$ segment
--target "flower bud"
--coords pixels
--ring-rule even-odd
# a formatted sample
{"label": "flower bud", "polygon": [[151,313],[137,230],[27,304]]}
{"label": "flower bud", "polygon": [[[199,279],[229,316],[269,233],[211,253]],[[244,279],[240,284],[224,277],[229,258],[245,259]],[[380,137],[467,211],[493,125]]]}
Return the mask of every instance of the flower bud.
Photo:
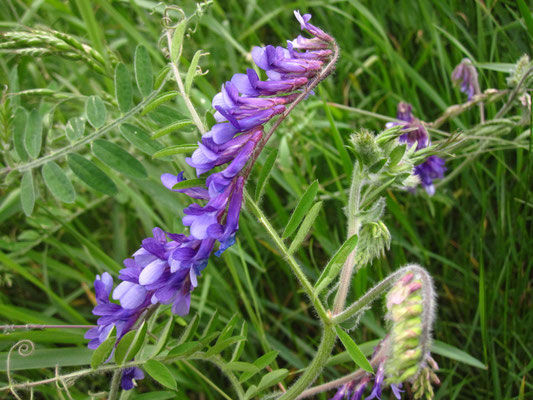
{"label": "flower bud", "polygon": [[388,383],[397,384],[414,379],[426,364],[426,360],[429,356],[428,350],[430,338],[430,331],[433,319],[433,290],[431,280],[425,271],[418,266],[406,267],[406,273],[397,280],[387,295],[386,300],[387,313],[386,317],[389,323],[389,352],[385,366]]}
{"label": "flower bud", "polygon": [[376,142],[373,134],[367,130],[363,130],[359,132],[352,135],[351,139],[356,153],[362,164],[366,166],[370,166],[377,162],[382,155],[382,151]]}

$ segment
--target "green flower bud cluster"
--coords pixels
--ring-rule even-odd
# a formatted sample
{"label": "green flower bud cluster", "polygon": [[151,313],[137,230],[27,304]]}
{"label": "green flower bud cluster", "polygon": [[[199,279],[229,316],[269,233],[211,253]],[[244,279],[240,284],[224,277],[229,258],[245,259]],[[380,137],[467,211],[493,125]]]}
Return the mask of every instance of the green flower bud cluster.
{"label": "green flower bud cluster", "polygon": [[375,258],[383,256],[386,250],[390,249],[391,236],[389,231],[386,226],[380,219],[375,222],[373,222],[363,225],[359,233],[358,248],[365,250],[363,251],[357,251],[355,257],[355,264],[360,267],[369,263]]}
{"label": "green flower bud cluster", "polygon": [[[511,75],[507,78],[507,82],[508,86],[513,88],[519,85],[523,79],[528,79],[522,87],[527,87],[531,82],[533,78],[533,75],[530,70],[533,68],[533,64],[527,54],[524,54],[517,62],[513,71]],[[529,70],[529,77],[525,77]]]}
{"label": "green flower bud cluster", "polygon": [[423,283],[419,276],[414,272],[408,272],[399,278],[387,295],[386,300],[386,305],[388,312],[386,317],[389,322],[389,353],[386,363],[385,368],[389,383],[398,384],[410,380],[418,374],[425,357],[425,350],[422,344],[424,310],[422,289]]}

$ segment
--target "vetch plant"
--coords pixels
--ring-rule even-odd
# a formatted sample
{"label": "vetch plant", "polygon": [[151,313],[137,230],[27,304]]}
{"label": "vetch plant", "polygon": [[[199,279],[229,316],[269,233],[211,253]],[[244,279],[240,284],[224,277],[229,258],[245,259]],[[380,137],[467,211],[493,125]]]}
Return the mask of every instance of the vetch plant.
{"label": "vetch plant", "polygon": [[[274,190],[265,190],[268,178],[285,174],[290,147],[282,136],[280,150],[265,149],[280,137],[282,128],[299,137],[301,124],[320,124],[316,111],[318,86],[335,71],[341,53],[335,37],[311,23],[311,15],[293,11],[303,33],[283,46],[254,46],[247,55],[253,67],[234,74],[208,99],[207,73],[199,64],[210,55],[199,48],[190,60],[184,46],[190,43],[201,20],[215,30],[225,29],[207,11],[212,2],[205,1],[189,14],[179,7],[156,8],[163,20],[162,51],[141,45],[135,49],[133,75],[126,64],[96,40],[94,49],[73,36],[44,28],[5,33],[0,50],[22,56],[57,56],[82,62],[111,88],[115,96],[78,96],[40,90],[30,93],[75,102],[82,98],[83,114],[65,120],[59,133],[51,110],[20,105],[20,94],[10,88],[2,112],[14,132],[4,150],[2,168],[6,187],[20,179],[17,202],[29,221],[46,225],[50,232],[31,239],[38,244],[64,227],[87,249],[87,260],[98,266],[92,289],[84,284],[79,288],[93,303],[91,322],[77,315],[70,304],[54,291],[0,251],[0,261],[46,292],[54,306],[41,317],[27,313],[36,324],[2,326],[6,333],[21,329],[83,330],[91,360],[70,366],[90,364],[90,368],[66,371],[59,365],[46,379],[25,381],[15,374],[19,358],[43,353],[27,338],[20,339],[5,356],[6,381],[0,390],[19,399],[34,396],[36,388],[53,383],[61,397],[120,399],[136,398],[136,388],[146,392],[152,379],[166,391],[146,394],[159,398],[185,398],[185,382],[193,376],[205,383],[210,398],[294,400],[313,397],[352,400],[394,398],[432,399],[439,381],[434,353],[481,364],[466,354],[435,345],[432,335],[437,312],[436,283],[424,267],[413,263],[395,265],[367,290],[366,267],[384,258],[392,247],[394,231],[385,218],[390,198],[400,191],[433,202],[441,193],[439,187],[461,170],[450,166],[464,138],[522,126],[530,115],[531,62],[526,55],[512,68],[508,89],[482,91],[476,63],[466,58],[453,70],[451,78],[467,101],[450,107],[432,123],[426,123],[409,102],[398,102],[396,119],[365,112],[389,122],[378,132],[359,127],[343,142],[332,115],[333,108],[361,111],[347,106],[324,102],[331,129],[323,131],[341,143],[326,159],[331,172],[340,164],[346,174],[335,180],[342,205],[346,234],[338,248],[328,238],[316,246],[310,233],[316,221],[342,207],[328,208],[323,200],[329,199],[324,182],[312,181],[304,192],[297,184],[283,188],[299,198],[281,234],[275,218],[260,205],[285,210]],[[263,244],[298,283],[308,302],[301,307],[311,312],[318,344],[314,348],[311,339],[297,337],[276,320],[311,356],[297,369],[282,368],[299,363],[287,347],[280,358],[278,350],[286,345],[270,335],[265,306],[258,304],[253,284],[257,279],[246,265],[269,275],[270,264],[263,263],[255,242]],[[80,212],[102,204],[111,195],[121,204],[131,201],[140,211],[141,231],[152,231],[131,254],[126,248],[111,257],[70,226]],[[250,327],[238,312],[228,318],[206,305],[215,290],[235,291],[251,321]],[[357,344],[360,324],[378,300],[384,301],[384,327],[378,340]],[[479,124],[456,135],[438,129],[476,104],[479,108]],[[211,363],[227,385],[224,389],[204,371],[195,367],[194,362]],[[87,389],[81,378],[103,376],[109,386]],[[502,98],[507,100],[491,120],[485,120],[485,108]],[[158,162],[159,169],[132,156],[128,148],[139,150]],[[315,277],[310,264],[316,265],[316,251],[331,255]],[[139,180],[154,204],[148,204],[129,187]],[[153,211],[158,201],[172,203],[170,219]],[[231,274],[232,286],[212,288],[212,278]],[[333,366],[339,360],[350,363],[349,372],[332,378]],[[73,186],[71,178],[77,179],[100,196],[93,198]],[[48,323],[56,312],[76,324]],[[56,242],[69,254],[79,253],[67,240]],[[524,115],[505,118],[505,114],[516,104]],[[274,297],[265,303],[275,311],[283,302]],[[59,270],[58,264],[48,260],[45,251],[41,264]],[[126,228],[121,233],[115,220],[112,235],[130,236]],[[242,239],[253,247],[253,257],[243,251]],[[83,276],[93,279],[95,272],[82,265]],[[222,297],[219,311],[236,301]],[[48,210],[38,199],[61,204]],[[113,259],[130,254],[119,267]],[[13,254],[23,254],[28,248],[13,247]],[[173,137],[179,131],[191,144]],[[248,356],[252,337],[258,345]],[[229,35],[231,44],[239,49],[238,41]],[[88,19],[86,6],[81,5],[81,13]],[[250,234],[249,223],[260,228]],[[157,184],[146,179],[157,174]],[[0,284],[11,277],[0,275]],[[236,268],[237,257],[244,268]],[[158,62],[161,71],[152,73]]]}

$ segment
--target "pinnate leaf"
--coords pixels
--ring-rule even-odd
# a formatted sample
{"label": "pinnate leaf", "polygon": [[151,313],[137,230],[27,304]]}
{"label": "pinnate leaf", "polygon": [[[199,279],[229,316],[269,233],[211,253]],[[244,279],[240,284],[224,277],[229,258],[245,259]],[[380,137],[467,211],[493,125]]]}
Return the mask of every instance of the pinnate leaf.
{"label": "pinnate leaf", "polygon": [[177,390],[177,386],[176,381],[174,377],[170,371],[167,366],[158,361],[151,359],[144,364],[144,368],[147,373],[156,381],[162,385],[170,389]]}
{"label": "pinnate leaf", "polygon": [[27,153],[32,160],[38,157],[41,150],[42,144],[43,129],[42,124],[42,120],[39,112],[37,109],[33,109],[30,113],[28,119],[25,131],[24,142]]}
{"label": "pinnate leaf", "polygon": [[90,161],[78,154],[74,153],[68,155],[67,162],[70,168],[77,177],[89,187],[99,192],[112,196],[117,193],[117,188],[115,184],[100,168]]}
{"label": "pinnate leaf", "polygon": [[104,103],[100,97],[96,96],[91,96],[87,99],[85,111],[87,119],[92,126],[97,129],[103,126],[105,122],[106,118],[106,108]]}
{"label": "pinnate leaf", "polygon": [[144,46],[140,45],[136,47],[134,63],[136,83],[142,96],[144,97],[148,96],[151,92],[153,87],[153,77],[151,60],[147,49]]}
{"label": "pinnate leaf", "polygon": [[35,193],[33,181],[32,170],[25,172],[22,178],[21,183],[21,196],[20,194],[22,208],[26,216],[30,216],[32,214],[35,202]]}
{"label": "pinnate leaf", "polygon": [[126,151],[119,146],[111,142],[101,139],[93,141],[92,148],[93,152],[98,159],[113,169],[133,178],[147,178],[147,173],[143,165]]}
{"label": "pinnate leaf", "polygon": [[131,77],[129,72],[126,66],[122,63],[118,63],[115,69],[115,96],[121,112],[125,113],[131,109],[132,105],[132,98],[133,98]]}

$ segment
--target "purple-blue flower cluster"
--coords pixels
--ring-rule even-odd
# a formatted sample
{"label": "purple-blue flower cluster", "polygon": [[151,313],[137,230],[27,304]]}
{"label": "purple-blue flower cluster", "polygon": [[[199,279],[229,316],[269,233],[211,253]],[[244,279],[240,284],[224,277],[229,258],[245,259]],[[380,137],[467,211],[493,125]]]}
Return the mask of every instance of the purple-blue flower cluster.
{"label": "purple-blue flower cluster", "polygon": [[[392,122],[386,124],[387,128],[400,125],[405,127],[408,132],[400,135],[399,140],[401,143],[405,143],[410,147],[416,144],[416,151],[428,147],[431,143],[428,133],[421,121],[413,116],[412,111],[412,105],[404,102],[399,102],[397,109],[397,119],[406,123]],[[416,166],[414,173],[419,177],[421,185],[431,197],[435,192],[435,188],[433,182],[436,179],[442,179],[446,170],[444,159],[434,155],[427,158],[423,163]]]}
{"label": "purple-blue flower cluster", "polygon": [[[193,154],[185,161],[196,170],[197,177],[211,171],[204,186],[181,189],[173,188],[185,179],[183,171],[179,175],[165,174],[161,176],[162,184],[170,190],[182,193],[202,202],[192,204],[184,209],[183,225],[189,226],[189,235],[169,233],[159,228],[153,228],[153,237],[144,239],[140,248],[129,258],[124,261],[125,268],[120,271],[120,282],[113,291],[113,280],[108,272],[96,277],[94,284],[97,304],[92,312],[99,317],[97,326],[88,331],[85,336],[89,340],[89,348],[96,349],[107,337],[112,328],[116,328],[117,342],[130,330],[149,307],[159,304],[171,304],[172,313],[183,316],[189,313],[191,292],[198,286],[198,277],[207,264],[210,255],[218,243],[217,256],[234,244],[242,206],[244,185],[250,169],[264,143],[264,124],[287,110],[285,106],[295,101],[305,87],[321,70],[332,54],[329,48],[333,39],[323,31],[309,23],[311,16],[294,11],[302,29],[315,36],[311,39],[300,36],[288,43],[287,48],[269,46],[252,48],[252,56],[257,66],[266,72],[267,79],[262,81],[254,70],[249,69],[246,74],[237,74],[222,86],[221,92],[213,98],[214,117],[217,122],[202,138]],[[132,379],[142,379],[142,372],[132,368],[123,370],[122,387],[127,390],[133,388]],[[214,173],[213,168],[225,166]]]}

